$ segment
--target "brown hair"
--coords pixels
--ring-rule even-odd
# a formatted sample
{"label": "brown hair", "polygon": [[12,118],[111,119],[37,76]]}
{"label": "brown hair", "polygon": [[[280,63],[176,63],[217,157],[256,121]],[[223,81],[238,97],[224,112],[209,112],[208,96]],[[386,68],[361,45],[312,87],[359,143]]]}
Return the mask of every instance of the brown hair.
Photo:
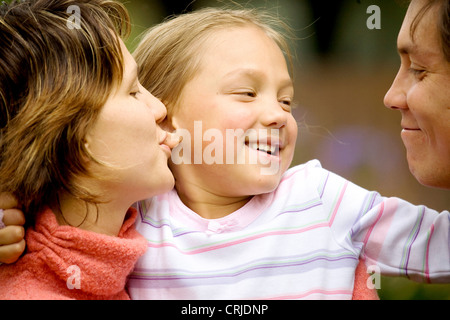
{"label": "brown hair", "polygon": [[418,25],[423,17],[429,10],[435,6],[439,6],[437,11],[439,16],[438,15],[437,25],[443,52],[446,59],[450,62],[450,0],[428,0],[428,1],[419,12],[412,23],[410,32],[412,38],[413,38]]}
{"label": "brown hair", "polygon": [[[93,159],[85,146],[85,136],[111,92],[122,80],[124,63],[118,36],[126,36],[129,32],[129,19],[127,11],[120,3],[107,0],[29,0],[7,4],[3,2],[0,8],[0,191],[13,193],[23,205],[25,212],[34,213],[48,203],[58,190],[64,190],[85,201],[91,201],[97,196],[76,182],[75,176],[90,175],[85,159]],[[69,25],[73,18],[70,5],[79,9],[79,25]]]}
{"label": "brown hair", "polygon": [[186,83],[194,77],[201,63],[201,55],[204,44],[215,31],[236,27],[254,26],[260,28],[272,39],[276,42],[285,54],[292,70],[292,55],[285,36],[292,33],[289,27],[277,18],[265,12],[254,9],[232,9],[206,8],[197,11],[177,16],[148,30],[145,34],[134,52],[134,56],[139,67],[139,77],[142,85],[165,104],[168,110],[168,117],[172,116],[172,111]]}

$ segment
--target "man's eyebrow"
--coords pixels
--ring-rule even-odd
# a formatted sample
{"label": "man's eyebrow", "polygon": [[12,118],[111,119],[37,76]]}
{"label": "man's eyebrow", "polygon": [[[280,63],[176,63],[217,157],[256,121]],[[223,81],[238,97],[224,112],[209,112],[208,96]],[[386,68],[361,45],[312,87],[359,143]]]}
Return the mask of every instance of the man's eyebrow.
{"label": "man's eyebrow", "polygon": [[398,53],[401,55],[408,55],[416,52],[417,50],[417,46],[414,44],[410,44],[406,45],[400,45],[398,48]]}

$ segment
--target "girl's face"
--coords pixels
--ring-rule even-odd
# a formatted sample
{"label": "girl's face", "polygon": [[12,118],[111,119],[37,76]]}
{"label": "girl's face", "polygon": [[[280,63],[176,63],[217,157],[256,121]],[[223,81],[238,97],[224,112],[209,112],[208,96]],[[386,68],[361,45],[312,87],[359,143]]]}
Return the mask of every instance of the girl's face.
{"label": "girl's face", "polygon": [[433,8],[422,18],[412,39],[410,32],[411,24],[419,11],[425,4],[425,0],[413,0],[410,6],[398,37],[398,49],[401,59],[401,66],[396,78],[385,98],[385,105],[392,109],[400,111],[402,118],[402,131],[401,136],[407,151],[407,157],[410,169],[418,181],[425,185],[450,189],[450,63],[445,59],[437,28],[437,20],[438,6]]}
{"label": "girl's face", "polygon": [[106,167],[94,165],[91,169],[98,171],[99,175],[105,178],[100,183],[103,190],[108,195],[131,203],[170,190],[174,184],[173,176],[168,167],[168,159],[174,146],[167,133],[160,128],[158,123],[164,120],[166,113],[165,106],[140,85],[137,76],[136,63],[123,43],[121,42],[122,51],[124,56],[124,77],[122,82],[114,93],[107,100],[86,140],[88,149],[96,159],[106,163]]}
{"label": "girl's face", "polygon": [[200,69],[192,80],[188,82],[176,104],[172,118],[172,124],[175,129],[186,129],[190,132],[191,164],[173,165],[173,171],[176,178],[189,176],[193,181],[180,181],[184,184],[191,183],[214,194],[237,197],[254,195],[270,192],[277,187],[282,175],[288,168],[293,158],[297,133],[297,124],[291,113],[291,107],[294,91],[284,56],[276,43],[261,30],[255,27],[242,27],[219,31],[209,38],[210,43],[203,48]]}

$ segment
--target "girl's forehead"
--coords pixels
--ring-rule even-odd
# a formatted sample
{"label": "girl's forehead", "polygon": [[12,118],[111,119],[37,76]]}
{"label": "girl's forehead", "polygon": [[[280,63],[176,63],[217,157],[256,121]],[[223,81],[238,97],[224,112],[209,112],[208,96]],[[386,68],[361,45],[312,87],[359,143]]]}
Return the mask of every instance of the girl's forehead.
{"label": "girl's forehead", "polygon": [[[256,39],[254,38],[261,39],[271,39],[267,33],[261,27],[251,24],[242,25],[229,27],[225,27],[219,28],[211,33],[210,36],[211,44],[215,43],[217,44],[224,43],[224,40],[230,39],[233,40],[238,40],[243,38]],[[240,43],[242,45],[246,43]]]}
{"label": "girl's forehead", "polygon": [[265,31],[258,27],[250,25],[248,26],[235,27],[228,29],[220,29],[213,33],[209,37],[209,41],[204,41],[204,46],[199,46],[199,51],[207,61],[208,57],[212,59],[218,59],[215,62],[219,63],[223,60],[235,59],[238,63],[244,59],[253,59],[265,57],[273,54],[278,55],[284,59],[284,57],[281,49],[276,42]]}

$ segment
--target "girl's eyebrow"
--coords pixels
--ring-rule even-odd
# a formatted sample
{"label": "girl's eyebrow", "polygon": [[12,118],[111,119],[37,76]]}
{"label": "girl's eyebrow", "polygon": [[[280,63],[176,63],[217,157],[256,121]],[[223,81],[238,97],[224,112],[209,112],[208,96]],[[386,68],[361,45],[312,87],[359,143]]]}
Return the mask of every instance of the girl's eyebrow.
{"label": "girl's eyebrow", "polygon": [[[231,71],[224,76],[224,79],[239,77],[245,77],[254,79],[258,78],[262,78],[267,77],[265,73],[259,70],[251,68],[239,68],[232,71]],[[281,87],[284,88],[289,87],[293,87],[293,82],[291,78],[289,77],[282,81],[282,83]]]}
{"label": "girl's eyebrow", "polygon": [[256,69],[250,68],[238,68],[226,74],[225,77],[238,76],[242,75],[245,76],[252,76],[256,74],[257,75],[264,75],[263,72],[260,71]]}

